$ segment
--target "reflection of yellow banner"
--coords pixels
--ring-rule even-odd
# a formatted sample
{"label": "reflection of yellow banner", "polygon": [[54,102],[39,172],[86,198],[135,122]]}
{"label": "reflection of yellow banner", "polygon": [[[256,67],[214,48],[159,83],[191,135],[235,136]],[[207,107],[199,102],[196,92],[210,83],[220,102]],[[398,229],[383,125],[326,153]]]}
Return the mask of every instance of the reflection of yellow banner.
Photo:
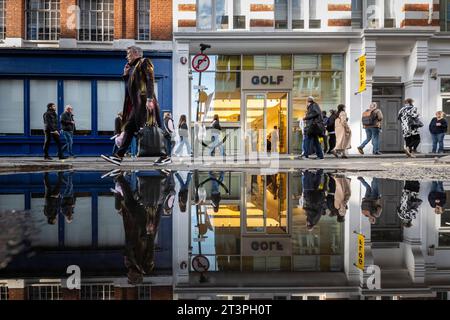
{"label": "reflection of yellow banner", "polygon": [[359,86],[358,93],[360,93],[366,90],[366,56],[364,55],[358,59],[359,69]]}
{"label": "reflection of yellow banner", "polygon": [[357,260],[356,267],[362,270],[364,270],[364,266],[365,252],[364,254],[365,239],[364,235],[360,234],[358,234],[358,241]]}

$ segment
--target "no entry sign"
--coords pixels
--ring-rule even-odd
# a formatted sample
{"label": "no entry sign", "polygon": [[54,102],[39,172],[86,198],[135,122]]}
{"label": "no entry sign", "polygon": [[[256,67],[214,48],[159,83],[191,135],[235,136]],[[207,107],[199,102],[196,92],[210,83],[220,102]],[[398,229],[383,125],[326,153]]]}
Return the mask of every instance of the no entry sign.
{"label": "no entry sign", "polygon": [[206,71],[209,67],[210,65],[210,61],[207,55],[203,54],[198,54],[193,58],[192,65],[193,69],[198,72],[202,72]]}

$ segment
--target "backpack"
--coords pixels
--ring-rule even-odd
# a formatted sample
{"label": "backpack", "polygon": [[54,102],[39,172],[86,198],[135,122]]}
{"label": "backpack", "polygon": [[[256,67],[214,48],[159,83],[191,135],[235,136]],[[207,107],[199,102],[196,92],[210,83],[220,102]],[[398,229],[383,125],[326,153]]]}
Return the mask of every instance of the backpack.
{"label": "backpack", "polygon": [[370,110],[367,110],[363,112],[362,117],[362,124],[365,126],[371,126],[376,124],[377,117],[375,115],[374,117],[374,112]]}

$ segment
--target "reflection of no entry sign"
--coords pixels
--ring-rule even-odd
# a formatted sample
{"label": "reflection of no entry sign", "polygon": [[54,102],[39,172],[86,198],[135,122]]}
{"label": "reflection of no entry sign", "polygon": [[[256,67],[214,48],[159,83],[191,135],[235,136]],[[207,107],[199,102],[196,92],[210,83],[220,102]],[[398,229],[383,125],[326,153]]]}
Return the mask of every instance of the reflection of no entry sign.
{"label": "reflection of no entry sign", "polygon": [[209,67],[210,65],[210,61],[208,57],[204,54],[199,54],[195,56],[192,62],[192,66],[194,70],[198,72],[202,72],[206,71]]}
{"label": "reflection of no entry sign", "polygon": [[194,271],[201,273],[206,271],[209,270],[210,265],[209,261],[206,257],[202,255],[199,255],[193,258],[192,264]]}

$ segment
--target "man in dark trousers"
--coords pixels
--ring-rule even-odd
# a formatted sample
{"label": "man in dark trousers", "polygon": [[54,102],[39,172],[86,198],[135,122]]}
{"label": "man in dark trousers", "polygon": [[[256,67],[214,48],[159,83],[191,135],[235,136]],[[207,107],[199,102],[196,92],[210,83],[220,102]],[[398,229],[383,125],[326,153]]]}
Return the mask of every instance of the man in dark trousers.
{"label": "man in dark trousers", "polygon": [[67,159],[63,154],[60,140],[60,136],[58,130],[58,121],[56,111],[56,105],[53,103],[49,103],[47,106],[47,112],[45,112],[43,116],[44,126],[45,139],[44,146],[43,151],[44,149],[44,160],[53,160],[49,155],[49,150],[52,136],[58,148],[58,153],[59,159]]}
{"label": "man in dark trousers", "polygon": [[317,155],[317,159],[323,160],[324,158],[323,151],[319,141],[319,137],[323,135],[323,132],[317,132],[323,127],[323,123],[322,112],[318,104],[314,100],[314,98],[310,96],[307,100],[307,111],[305,116],[303,120],[305,124],[304,130],[305,140],[305,153],[304,157],[308,159],[311,152],[311,145],[313,146]]}
{"label": "man in dark trousers", "polygon": [[[127,51],[127,58],[128,62],[124,69],[123,78],[126,83],[126,92],[123,113],[123,124],[124,136],[122,144],[119,150],[114,155],[110,156],[102,155],[102,158],[107,161],[120,166],[123,159],[131,144],[133,138],[146,123],[149,116],[153,118],[154,122],[161,128],[162,126],[159,107],[156,98],[154,90],[154,67],[152,63],[149,59],[143,57],[143,52],[141,48],[134,46],[130,46]],[[161,158],[154,164],[161,165],[172,163],[170,157],[166,156]]]}

